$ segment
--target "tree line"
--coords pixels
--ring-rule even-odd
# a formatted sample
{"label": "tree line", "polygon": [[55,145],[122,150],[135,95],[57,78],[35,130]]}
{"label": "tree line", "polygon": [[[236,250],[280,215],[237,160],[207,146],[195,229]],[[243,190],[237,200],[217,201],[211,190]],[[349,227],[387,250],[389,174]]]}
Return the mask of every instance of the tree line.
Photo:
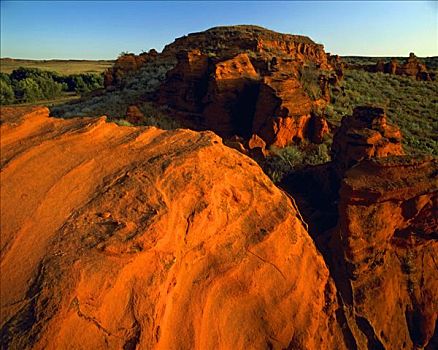
{"label": "tree line", "polygon": [[34,68],[24,68],[20,67],[9,74],[5,73],[0,73],[0,104],[4,105],[18,103],[35,102],[41,100],[53,99],[61,96],[66,92],[74,92],[80,94],[95,90],[103,87],[103,74],[91,73],[73,74],[65,76],[54,72],[42,70]]}

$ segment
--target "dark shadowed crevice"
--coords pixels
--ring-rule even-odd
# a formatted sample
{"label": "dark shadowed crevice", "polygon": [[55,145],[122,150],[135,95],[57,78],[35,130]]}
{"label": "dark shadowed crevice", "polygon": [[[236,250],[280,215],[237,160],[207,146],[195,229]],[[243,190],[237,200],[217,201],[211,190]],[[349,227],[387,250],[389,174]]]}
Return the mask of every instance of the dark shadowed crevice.
{"label": "dark shadowed crevice", "polygon": [[368,346],[368,350],[385,350],[385,348],[375,333],[373,328],[369,321],[365,318],[364,317],[356,316],[355,319],[356,319],[356,323],[362,332],[367,338]]}

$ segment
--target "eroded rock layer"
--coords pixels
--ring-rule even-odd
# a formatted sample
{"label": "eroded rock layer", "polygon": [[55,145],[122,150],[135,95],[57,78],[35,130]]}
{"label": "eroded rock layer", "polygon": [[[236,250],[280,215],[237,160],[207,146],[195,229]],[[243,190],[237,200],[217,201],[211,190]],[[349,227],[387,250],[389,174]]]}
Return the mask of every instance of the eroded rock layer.
{"label": "eroded rock layer", "polygon": [[[344,301],[349,310],[346,314],[359,349],[403,349],[436,348],[436,325],[438,313],[438,234],[437,210],[438,206],[438,163],[436,159],[400,156],[366,160],[346,172],[340,189],[339,222],[334,240],[339,245],[333,254],[338,261],[338,272],[345,268],[345,280],[337,285],[343,284],[342,293]],[[435,332],[434,344],[429,344]]]}
{"label": "eroded rock layer", "polygon": [[343,335],[337,319],[338,311],[334,287],[325,264],[309,236],[297,210],[288,197],[271,183],[254,161],[227,147],[212,133],[183,130],[165,131],[150,127],[119,127],[102,119],[50,119],[46,108],[31,109],[2,109],[1,141],[1,343],[3,348],[18,349],[248,349],[341,349],[345,348]]}
{"label": "eroded rock layer", "polygon": [[392,155],[403,155],[404,153],[401,142],[402,136],[398,127],[387,123],[386,114],[383,108],[377,107],[373,107],[361,106],[354,109],[352,116],[347,116],[342,119],[341,126],[334,136],[332,147],[332,159],[336,165],[342,172],[356,164],[362,160],[376,158],[386,157]]}
{"label": "eroded rock layer", "polygon": [[328,77],[338,77],[333,66],[329,64],[322,45],[316,44],[307,37],[277,33],[266,29],[254,26],[234,26],[213,28],[204,32],[191,34],[178,39],[164,49],[162,55],[177,55],[178,62],[174,69],[168,72],[166,80],[160,87],[157,99],[159,104],[170,106],[178,113],[182,113],[187,120],[192,120],[195,126],[213,130],[221,136],[227,138],[237,135],[247,139],[255,134],[269,144],[281,147],[306,139],[311,141],[320,142],[323,135],[329,132],[328,128],[320,128],[311,121],[314,111],[323,109],[330,99],[328,85],[337,83],[340,78],[333,79]]}

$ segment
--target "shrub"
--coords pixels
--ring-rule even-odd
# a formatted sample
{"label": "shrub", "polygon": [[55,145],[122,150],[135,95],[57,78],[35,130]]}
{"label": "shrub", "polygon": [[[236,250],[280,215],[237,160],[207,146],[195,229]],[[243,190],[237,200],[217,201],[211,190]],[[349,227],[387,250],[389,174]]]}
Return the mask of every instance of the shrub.
{"label": "shrub", "polygon": [[322,72],[316,68],[314,64],[310,64],[312,65],[302,67],[300,70],[299,79],[303,88],[307,94],[312,100],[318,100],[321,96],[321,90],[319,82],[319,78]]}
{"label": "shrub", "polygon": [[7,80],[2,77],[0,77],[0,104],[3,105],[7,104],[11,104],[15,102],[15,96],[14,91],[11,84]]}
{"label": "shrub", "polygon": [[388,120],[400,127],[403,135],[403,145],[407,154],[422,153],[438,155],[438,143],[436,139],[436,131],[438,127],[437,111],[438,81],[417,81],[407,77],[353,70],[346,70],[343,84],[344,94],[337,94],[332,90],[331,111],[325,115],[332,124],[337,125],[344,115],[351,115],[353,108],[358,105],[370,104],[379,105],[386,108]]}
{"label": "shrub", "polygon": [[44,96],[37,82],[32,78],[27,78],[20,80],[16,83],[15,88],[15,96],[18,101],[29,102],[34,102],[40,100],[44,98]]}

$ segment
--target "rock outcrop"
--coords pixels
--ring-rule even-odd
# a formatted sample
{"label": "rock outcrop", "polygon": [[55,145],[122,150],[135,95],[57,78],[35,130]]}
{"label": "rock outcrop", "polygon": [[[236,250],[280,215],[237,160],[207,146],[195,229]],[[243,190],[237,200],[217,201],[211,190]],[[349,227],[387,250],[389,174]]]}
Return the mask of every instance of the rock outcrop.
{"label": "rock outcrop", "polygon": [[377,157],[385,157],[391,155],[402,155],[404,154],[401,142],[402,135],[398,127],[389,124],[386,119],[386,115],[384,109],[379,107],[364,107],[355,107],[352,115],[343,118],[339,129],[333,138],[332,151],[332,158],[338,168],[343,172],[362,160]]}
{"label": "rock outcrop", "polygon": [[346,349],[346,341],[338,321],[339,308],[336,299],[336,292],[323,259],[317,251],[293,202],[268,179],[254,161],[223,145],[214,133],[183,130],[164,131],[153,127],[120,127],[101,118],[75,118],[64,120],[49,118],[47,108],[30,109],[1,109],[1,140],[1,340],[2,348],[27,349],[115,348],[120,349],[244,349],[249,348],[296,349]]}
{"label": "rock outcrop", "polygon": [[212,55],[219,57],[231,57],[243,52],[252,52],[266,56],[271,58],[275,56],[281,57],[286,56],[303,63],[307,63],[311,62],[315,64],[320,68],[325,69],[329,67],[323,45],[317,44],[309,38],[305,36],[285,34],[272,31],[262,27],[250,25],[237,25],[231,26],[215,27],[205,31],[196,33],[192,33],[177,39],[172,43],[168,45],[164,48],[163,53],[167,55],[176,54],[181,50],[185,50],[189,51],[198,49],[202,52],[208,52]]}
{"label": "rock outcrop", "polygon": [[412,77],[418,80],[431,80],[426,68],[425,64],[421,63],[415,55],[414,53],[410,53],[410,55],[404,64],[400,68],[396,67],[395,73],[399,75],[404,75]]}
{"label": "rock outcrop", "polygon": [[110,90],[116,88],[120,88],[123,84],[124,80],[128,75],[133,74],[146,64],[145,63],[155,59],[158,55],[157,50],[152,49],[148,52],[144,52],[138,55],[132,54],[123,54],[117,59],[112,67],[107,69],[104,73],[104,87]]}
{"label": "rock outcrop", "polygon": [[404,156],[400,141],[400,131],[394,126],[387,124],[383,109],[372,107],[357,107],[351,116],[345,117],[333,140],[333,162],[292,174],[283,185],[296,200],[305,220],[309,223],[309,231],[326,260],[335,282],[343,308],[344,329],[350,340],[349,349],[435,349],[438,344],[437,314],[438,310],[438,222],[436,213],[438,209],[438,161],[433,158]]}
{"label": "rock outcrop", "polygon": [[437,160],[404,156],[377,158],[363,161],[345,173],[340,189],[339,222],[334,238],[336,249],[333,255],[338,261],[338,272],[345,268],[344,284],[345,288],[341,288],[343,299],[348,309],[347,317],[359,348],[388,349],[435,349],[437,344],[428,344],[435,333],[438,313],[438,267],[437,263],[438,249],[438,222],[437,218],[438,198],[438,164]]}
{"label": "rock outcrop", "polygon": [[[351,117],[345,117],[340,128],[334,137],[332,149],[335,172],[340,180],[338,215],[338,224],[331,234],[330,256],[333,260],[332,272],[334,276],[346,310],[347,321],[359,349],[417,349],[426,347],[438,330],[436,324],[438,313],[438,267],[436,259],[438,255],[438,221],[436,216],[438,205],[438,163],[436,159],[421,157],[403,156],[400,129],[387,124],[383,108],[357,107]],[[438,339],[434,339],[427,349],[434,349]]]}
{"label": "rock outcrop", "polygon": [[390,74],[410,77],[417,80],[422,81],[430,81],[434,79],[434,74],[428,72],[426,65],[419,60],[414,53],[411,52],[409,56],[404,63],[400,63],[397,59],[393,58],[388,63],[383,60],[379,60],[376,64],[360,65],[349,65],[348,68],[352,69],[356,69],[363,70],[376,73],[377,72]]}
{"label": "rock outcrop", "polygon": [[329,70],[333,68],[328,62],[322,46],[314,43],[309,38],[277,33],[259,27],[247,26],[215,28],[178,39],[163,50],[163,55],[176,54],[179,62],[174,69],[168,72],[167,78],[158,92],[158,102],[174,108],[176,114],[187,120],[193,120],[193,125],[214,131],[224,138],[229,138],[235,135],[246,138],[256,134],[265,141],[268,146],[273,145],[283,147],[292,143],[307,140],[320,142],[321,135],[329,131],[323,124],[316,125],[318,130],[312,130],[312,111],[324,107],[330,100],[328,84],[337,84],[339,78],[333,70],[333,78],[323,79],[326,84],[321,84],[322,69]]}

